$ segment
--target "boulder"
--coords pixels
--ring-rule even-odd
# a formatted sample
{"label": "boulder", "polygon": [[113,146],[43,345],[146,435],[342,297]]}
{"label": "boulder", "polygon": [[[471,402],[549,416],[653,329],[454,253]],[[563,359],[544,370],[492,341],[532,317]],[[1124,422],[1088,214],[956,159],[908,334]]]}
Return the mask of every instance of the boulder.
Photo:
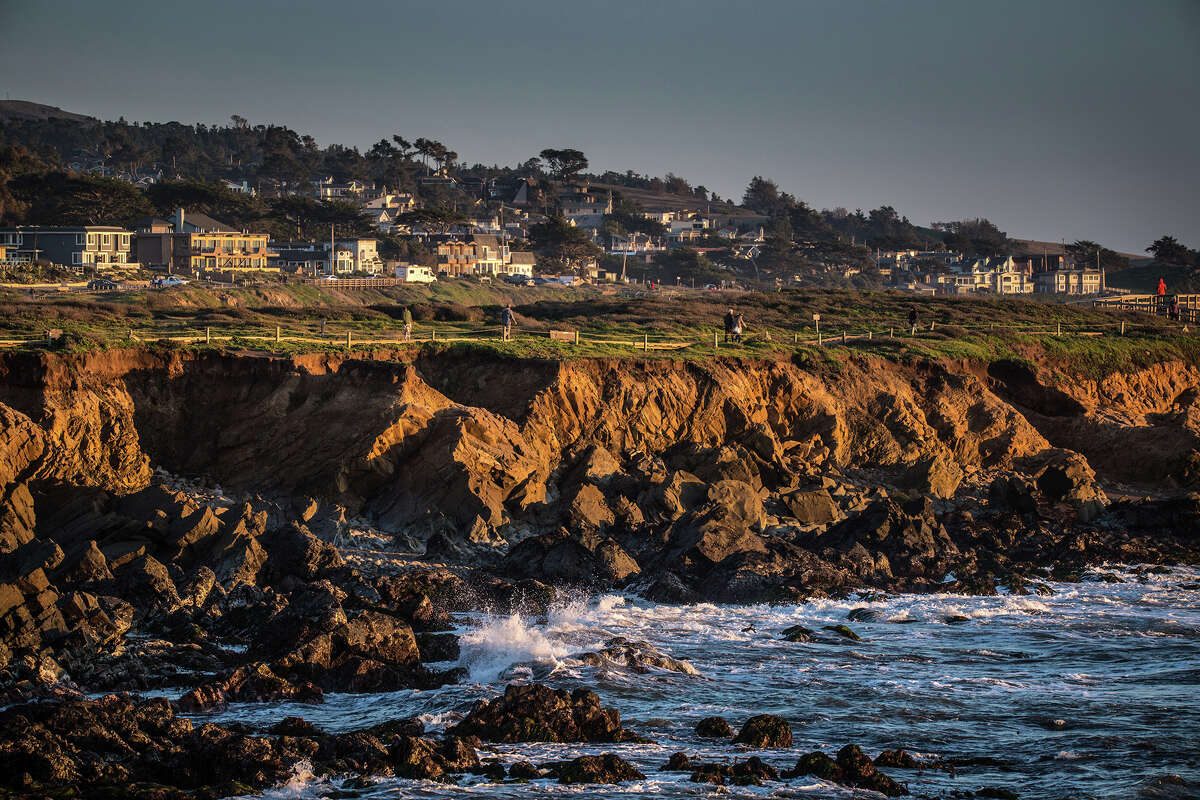
{"label": "boulder", "polygon": [[711,716],[703,719],[696,725],[695,729],[696,735],[706,738],[731,738],[733,735],[733,731],[730,725],[724,718],[717,716]]}
{"label": "boulder", "polygon": [[840,515],[840,509],[827,490],[822,489],[796,491],[783,495],[781,499],[793,518],[806,525],[823,524],[832,522],[838,519]]}
{"label": "boulder", "polygon": [[468,771],[480,767],[476,749],[458,737],[448,737],[441,742],[414,736],[403,736],[390,748],[390,758],[396,774],[405,778],[446,781],[450,774]]}
{"label": "boulder", "polygon": [[569,761],[547,765],[551,774],[557,777],[561,784],[613,784],[638,780],[644,780],[646,776],[620,757],[610,753],[605,753],[600,755],[584,756]]}
{"label": "boulder", "polygon": [[962,469],[952,457],[945,453],[939,453],[915,463],[906,473],[903,481],[906,488],[939,498],[950,498],[954,496],[964,477]]}
{"label": "boulder", "polygon": [[278,702],[286,700],[300,702],[323,703],[323,692],[312,683],[292,684],[275,674],[266,664],[259,663],[240,667],[222,678],[203,685],[183,695],[177,702],[179,708],[192,712],[204,712],[223,708],[231,702]]}
{"label": "boulder", "polygon": [[633,641],[618,636],[605,641],[603,649],[582,654],[577,658],[585,664],[598,667],[614,666],[631,669],[636,672],[649,672],[652,668],[692,675],[700,674],[689,662],[674,658],[662,652],[645,642]]}
{"label": "boulder", "polygon": [[596,486],[589,484],[582,484],[567,504],[567,513],[569,521],[573,526],[580,527],[604,528],[613,524],[615,518],[612,510],[608,505],[602,492]]}
{"label": "boulder", "polygon": [[510,684],[503,695],[493,700],[478,702],[463,720],[448,731],[457,736],[477,736],[484,741],[505,742],[539,741],[548,742],[608,742],[637,741],[641,738],[621,727],[619,711],[602,707],[599,698],[591,691],[582,688],[571,692],[556,690],[541,684],[518,685]]}
{"label": "boulder", "polygon": [[1096,476],[1084,456],[1071,451],[1055,450],[1039,457],[1045,459],[1044,465],[1036,477],[1036,486],[1051,503],[1065,502],[1072,505],[1080,522],[1090,522],[1107,510],[1108,498],[1096,483]]}
{"label": "boulder", "polygon": [[792,746],[793,739],[790,727],[784,719],[774,715],[765,714],[753,716],[744,723],[733,741],[737,743],[759,748],[787,748]]}

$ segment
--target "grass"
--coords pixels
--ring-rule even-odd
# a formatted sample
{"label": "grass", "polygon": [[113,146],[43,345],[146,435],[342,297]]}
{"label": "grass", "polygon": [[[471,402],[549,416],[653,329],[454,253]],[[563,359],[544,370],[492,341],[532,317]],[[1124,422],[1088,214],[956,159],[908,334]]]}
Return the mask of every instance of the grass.
{"label": "grass", "polygon": [[[430,286],[351,291],[306,284],[217,289],[189,286],[167,291],[97,295],[57,294],[33,299],[19,292],[0,295],[0,339],[39,339],[47,327],[64,330],[63,340],[53,346],[37,340],[23,347],[77,350],[130,346],[129,328],[140,338],[203,336],[206,326],[219,338],[210,347],[287,353],[344,351],[347,329],[356,341],[380,338],[397,347],[469,349],[505,358],[641,357],[694,359],[725,355],[807,359],[833,369],[843,358],[862,353],[889,359],[1047,360],[1080,375],[1097,375],[1171,359],[1200,364],[1200,340],[1174,323],[1137,313],[1026,298],[931,298],[896,292],[796,291],[777,293],[603,293],[594,288],[539,288],[492,286],[466,281],[444,281]],[[744,345],[712,347],[713,335],[731,304],[746,317],[749,332]],[[511,342],[499,341],[499,311],[509,301],[518,313],[517,337]],[[407,306],[417,318],[414,333],[421,342],[401,343],[402,312]],[[582,344],[550,340],[551,329],[579,330]],[[641,351],[643,336],[651,342],[686,342],[684,349]],[[815,337],[814,314],[819,314],[825,347],[805,344]],[[917,311],[921,330],[911,336],[906,321],[910,308]],[[153,346],[206,346],[178,341]],[[284,341],[274,342],[275,326],[282,328]],[[1116,335],[1124,321],[1127,335]],[[289,335],[313,341],[288,341]],[[842,330],[851,338],[842,345]]]}

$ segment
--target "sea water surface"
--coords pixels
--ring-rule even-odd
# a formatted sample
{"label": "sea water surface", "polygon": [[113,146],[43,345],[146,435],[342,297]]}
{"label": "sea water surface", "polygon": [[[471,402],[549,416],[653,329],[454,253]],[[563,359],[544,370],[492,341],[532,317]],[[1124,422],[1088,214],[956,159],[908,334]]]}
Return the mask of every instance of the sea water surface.
{"label": "sea water surface", "polygon": [[[419,715],[434,732],[454,723],[479,699],[495,696],[511,681],[539,680],[561,688],[589,687],[622,712],[623,724],[657,741],[655,745],[549,744],[497,745],[494,752],[505,762],[562,760],[586,753],[617,752],[646,774],[647,780],[618,786],[564,787],[548,780],[506,785],[467,775],[458,787],[384,777],[360,796],[372,798],[519,797],[587,794],[598,797],[827,797],[878,796],[807,778],[729,789],[690,783],[687,774],[659,772],[671,753],[683,750],[696,759],[729,761],[756,753],[781,771],[816,748],[831,754],[847,743],[857,743],[873,757],[880,749],[902,747],[924,760],[956,760],[957,769],[884,770],[918,797],[965,797],[988,786],[1006,789],[1026,798],[1196,797],[1200,787],[1200,569],[1178,568],[1159,574],[1136,568],[1112,568],[1124,583],[1053,584],[1053,596],[896,595],[780,606],[667,606],[617,594],[579,600],[538,616],[471,614],[458,617],[467,683],[440,689],[366,695],[328,694],[325,705],[238,705],[204,718],[267,725],[294,713],[329,731],[350,730],[393,718]],[[703,716],[722,715],[734,726],[760,712],[787,717],[796,736],[793,749],[751,750],[694,736],[693,727]],[[693,665],[699,674],[585,667],[572,656],[599,648],[613,635],[646,642]],[[863,642],[789,643],[777,633],[793,623],[816,629],[845,622],[863,638]],[[300,765],[293,780],[265,797],[322,797],[337,789],[338,781],[316,780]]]}

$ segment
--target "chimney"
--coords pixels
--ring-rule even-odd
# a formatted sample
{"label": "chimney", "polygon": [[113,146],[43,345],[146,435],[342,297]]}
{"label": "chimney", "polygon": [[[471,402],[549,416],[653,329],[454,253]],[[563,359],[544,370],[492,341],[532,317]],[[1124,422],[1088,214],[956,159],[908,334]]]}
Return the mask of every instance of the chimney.
{"label": "chimney", "polygon": [[183,228],[185,217],[184,209],[181,207],[176,210],[174,223],[175,233],[182,233],[184,232]]}

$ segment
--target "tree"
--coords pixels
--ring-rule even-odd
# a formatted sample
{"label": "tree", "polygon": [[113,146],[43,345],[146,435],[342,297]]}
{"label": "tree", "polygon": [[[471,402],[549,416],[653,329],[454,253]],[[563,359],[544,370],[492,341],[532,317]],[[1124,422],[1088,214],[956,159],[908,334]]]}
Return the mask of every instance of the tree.
{"label": "tree", "polygon": [[566,182],[571,180],[580,172],[588,167],[588,161],[584,153],[576,149],[558,149],[548,148],[540,152],[540,158],[546,162],[552,175],[560,182]]}
{"label": "tree", "polygon": [[573,226],[562,217],[548,217],[545,221],[530,228],[530,236],[534,249],[540,253],[559,262],[570,268],[575,267],[589,258],[598,257],[602,252],[581,229]]}
{"label": "tree", "polygon": [[1085,266],[1097,266],[1097,253],[1100,253],[1099,264],[1102,268],[1111,271],[1118,271],[1129,267],[1129,259],[1090,240],[1079,240],[1065,246],[1066,251],[1076,263]]}
{"label": "tree", "polygon": [[455,225],[465,222],[466,218],[462,213],[443,207],[427,207],[425,208],[415,209],[399,216],[396,222],[411,226],[420,226],[430,233],[443,234]]}
{"label": "tree", "polygon": [[1163,264],[1178,265],[1188,265],[1191,260],[1191,252],[1173,236],[1164,235],[1149,246],[1146,250],[1154,255],[1155,260]]}
{"label": "tree", "polygon": [[69,179],[61,192],[56,195],[58,201],[55,208],[39,224],[80,225],[125,225],[151,214],[153,210],[144,193],[129,183],[115,179],[81,176]]}
{"label": "tree", "polygon": [[788,194],[780,192],[775,182],[756,175],[748,184],[743,197],[742,205],[757,213],[772,217],[780,216],[788,213],[795,204],[795,198]]}
{"label": "tree", "polygon": [[933,229],[947,233],[946,244],[949,249],[967,253],[982,255],[1006,255],[1012,247],[1005,232],[999,230],[996,225],[984,218],[976,218],[949,222],[937,222],[932,225]]}

